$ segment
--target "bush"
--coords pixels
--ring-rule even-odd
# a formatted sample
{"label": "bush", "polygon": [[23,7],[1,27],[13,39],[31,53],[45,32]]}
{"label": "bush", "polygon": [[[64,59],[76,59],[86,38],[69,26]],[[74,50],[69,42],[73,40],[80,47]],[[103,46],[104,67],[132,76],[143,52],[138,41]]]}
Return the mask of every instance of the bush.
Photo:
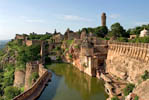
{"label": "bush", "polygon": [[40,58],[40,45],[31,45],[33,46],[26,47],[25,54],[27,63],[29,61],[33,61],[41,59]]}
{"label": "bush", "polygon": [[149,43],[149,36],[145,36],[147,37],[138,37],[132,40],[129,40],[129,42],[138,43]]}
{"label": "bush", "polygon": [[83,67],[87,68],[88,66],[84,63],[83,62]]}
{"label": "bush", "polygon": [[149,79],[149,72],[147,70],[143,73],[145,74],[141,76],[144,81],[148,79]]}
{"label": "bush", "polygon": [[78,49],[80,48],[79,45],[75,45],[75,48]]}
{"label": "bush", "polygon": [[61,62],[62,60],[60,56],[56,56],[56,61]]}
{"label": "bush", "polygon": [[139,97],[137,96],[135,96],[134,100],[139,100]]}
{"label": "bush", "polygon": [[4,91],[4,95],[6,98],[7,99],[11,99],[20,94],[21,93],[19,89],[15,87],[11,86],[9,86],[5,88]]}
{"label": "bush", "polygon": [[73,40],[67,40],[66,43],[68,47],[73,43]]}
{"label": "bush", "polygon": [[33,72],[29,79],[29,83],[32,84],[32,80],[35,81],[39,78],[39,74],[37,72]]}
{"label": "bush", "polygon": [[135,87],[135,85],[133,84],[127,84],[126,88],[124,88],[123,92],[125,96],[129,95],[129,93],[131,93]]}
{"label": "bush", "polygon": [[128,42],[128,39],[124,37],[120,37],[116,39],[120,42]]}
{"label": "bush", "polygon": [[111,100],[121,100],[116,96],[114,97],[112,97]]}
{"label": "bush", "polygon": [[69,54],[69,59],[73,60],[72,59],[72,54]]}
{"label": "bush", "polygon": [[4,70],[4,75],[3,73],[4,76],[2,84],[2,87],[5,88],[5,87],[13,85],[14,75],[14,67],[11,65],[7,65]]}

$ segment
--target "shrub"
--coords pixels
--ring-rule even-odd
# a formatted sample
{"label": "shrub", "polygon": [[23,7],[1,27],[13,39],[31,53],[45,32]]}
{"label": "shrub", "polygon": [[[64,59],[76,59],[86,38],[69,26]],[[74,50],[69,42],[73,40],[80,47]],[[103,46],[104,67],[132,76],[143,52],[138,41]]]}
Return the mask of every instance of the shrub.
{"label": "shrub", "polygon": [[9,86],[5,88],[4,91],[4,95],[6,98],[7,99],[11,99],[20,94],[21,93],[19,89],[15,87],[11,86]]}
{"label": "shrub", "polygon": [[120,37],[116,39],[120,42],[128,42],[128,39],[124,37]]}
{"label": "shrub", "polygon": [[83,67],[87,68],[88,66],[84,63],[83,62]]}
{"label": "shrub", "polygon": [[139,97],[137,96],[135,96],[134,100],[139,100]]}
{"label": "shrub", "polygon": [[123,92],[125,96],[129,95],[129,93],[131,93],[135,87],[135,85],[133,84],[127,84],[126,88],[124,88]]}
{"label": "shrub", "polygon": [[11,65],[7,65],[4,70],[4,75],[3,73],[4,76],[2,86],[4,88],[8,86],[13,85],[14,75],[14,67]]}
{"label": "shrub", "polygon": [[79,49],[79,45],[75,45],[75,48],[78,49]]}
{"label": "shrub", "polygon": [[69,54],[69,57],[72,61],[72,54]]}
{"label": "shrub", "polygon": [[62,60],[60,56],[56,56],[56,61],[61,62]]}
{"label": "shrub", "polygon": [[33,46],[26,47],[25,54],[27,61],[33,61],[41,59],[40,58],[40,45],[31,45]]}
{"label": "shrub", "polygon": [[73,40],[67,40],[66,43],[68,47],[73,43]]}
{"label": "shrub", "polygon": [[0,96],[0,100],[4,100],[4,98]]}
{"label": "shrub", "polygon": [[32,80],[35,81],[39,78],[39,74],[37,72],[33,72],[29,79],[30,86],[32,84]]}
{"label": "shrub", "polygon": [[144,81],[148,79],[149,79],[149,72],[147,70],[143,73],[145,74],[141,76]]}
{"label": "shrub", "polygon": [[110,99],[112,100],[121,100],[116,96],[115,96]]}

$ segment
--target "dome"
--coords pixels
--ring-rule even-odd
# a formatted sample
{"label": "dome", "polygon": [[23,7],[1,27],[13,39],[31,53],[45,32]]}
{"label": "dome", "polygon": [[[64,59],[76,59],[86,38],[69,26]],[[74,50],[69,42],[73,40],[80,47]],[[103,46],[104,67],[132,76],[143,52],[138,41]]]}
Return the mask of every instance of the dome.
{"label": "dome", "polygon": [[145,29],[140,32],[140,37],[149,36],[149,31]]}

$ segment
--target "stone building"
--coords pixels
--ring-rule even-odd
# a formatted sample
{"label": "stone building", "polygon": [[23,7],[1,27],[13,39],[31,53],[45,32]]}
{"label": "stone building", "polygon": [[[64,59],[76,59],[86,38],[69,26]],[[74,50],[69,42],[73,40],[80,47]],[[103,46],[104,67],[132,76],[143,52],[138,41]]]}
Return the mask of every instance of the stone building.
{"label": "stone building", "polygon": [[136,35],[130,35],[130,38],[128,39],[134,39],[138,36]]}
{"label": "stone building", "polygon": [[87,33],[84,29],[81,33],[81,34],[80,38],[83,39],[87,37],[88,37],[87,34]]}
{"label": "stone building", "polygon": [[64,37],[62,34],[58,33],[56,35],[55,33],[52,37],[52,42],[55,43],[61,43],[63,41]]}
{"label": "stone building", "polygon": [[43,42],[40,40],[26,40],[25,42],[27,46],[35,45],[39,45]]}
{"label": "stone building", "polygon": [[94,51],[93,50],[93,44],[87,40],[89,39],[87,38],[82,41],[81,50],[81,55],[86,56],[92,56]]}
{"label": "stone building", "polygon": [[140,37],[142,37],[149,36],[149,31],[145,29],[140,32]]}
{"label": "stone building", "polygon": [[79,39],[80,37],[80,35],[76,32],[74,32],[68,28],[64,35],[64,39],[67,40]]}
{"label": "stone building", "polygon": [[23,40],[27,39],[27,35],[26,34],[22,35],[16,34],[15,38],[16,40],[20,39]]}

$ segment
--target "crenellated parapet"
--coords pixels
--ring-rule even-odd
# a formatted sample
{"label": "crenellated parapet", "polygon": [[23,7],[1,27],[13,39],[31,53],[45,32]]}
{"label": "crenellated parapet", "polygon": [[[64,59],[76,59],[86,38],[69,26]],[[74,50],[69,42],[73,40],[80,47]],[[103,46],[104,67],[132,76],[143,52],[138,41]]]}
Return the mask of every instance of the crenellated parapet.
{"label": "crenellated parapet", "polygon": [[109,48],[109,52],[111,52],[116,55],[121,55],[125,56],[139,60],[146,62],[149,62],[149,44],[147,43],[134,43],[120,42],[109,41],[109,45],[108,43]]}

